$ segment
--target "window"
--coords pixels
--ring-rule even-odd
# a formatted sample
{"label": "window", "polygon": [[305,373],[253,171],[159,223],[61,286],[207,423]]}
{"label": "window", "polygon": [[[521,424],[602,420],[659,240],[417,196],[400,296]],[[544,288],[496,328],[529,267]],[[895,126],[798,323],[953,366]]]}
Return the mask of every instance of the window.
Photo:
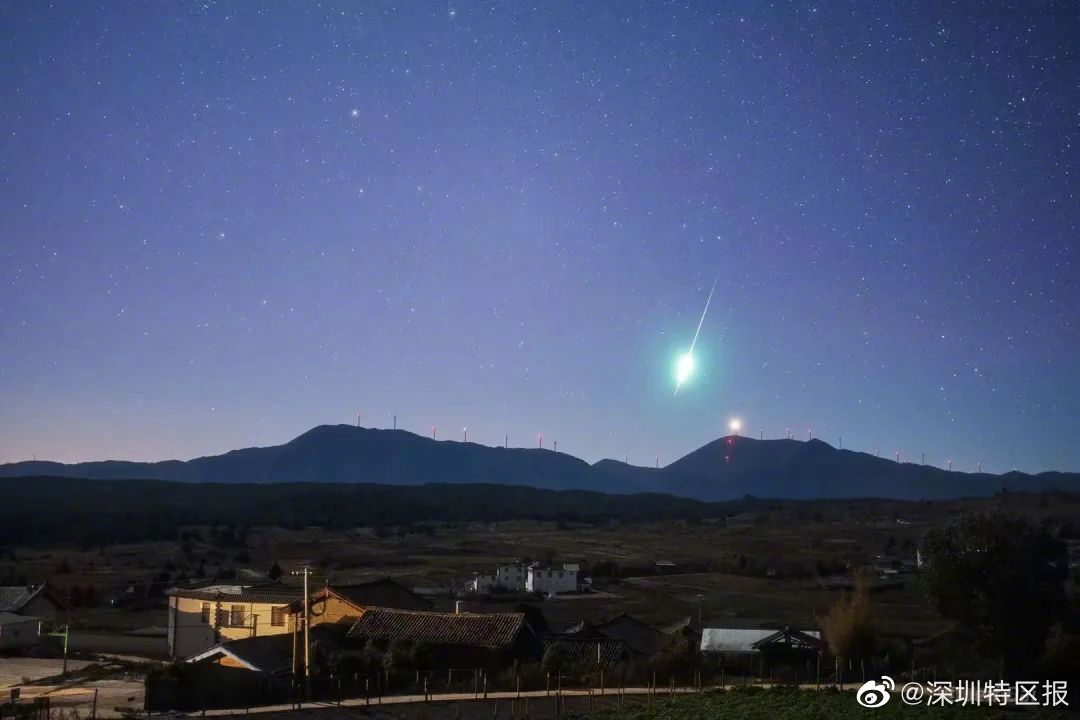
{"label": "window", "polygon": [[285,625],[285,607],[273,607],[271,611],[271,625],[276,626],[281,626]]}
{"label": "window", "polygon": [[211,605],[207,602],[203,602],[201,608],[201,622],[205,624],[210,624],[211,616]]}
{"label": "window", "polygon": [[231,612],[230,625],[239,627],[244,625],[244,605],[231,605]]}

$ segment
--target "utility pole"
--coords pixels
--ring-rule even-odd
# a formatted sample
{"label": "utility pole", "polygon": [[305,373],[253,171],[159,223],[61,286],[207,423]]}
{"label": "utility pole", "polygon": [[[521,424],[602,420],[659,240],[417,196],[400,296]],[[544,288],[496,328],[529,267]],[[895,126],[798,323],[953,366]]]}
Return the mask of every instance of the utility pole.
{"label": "utility pole", "polygon": [[303,575],[303,581],[304,645],[304,695],[306,699],[310,692],[310,636],[309,632],[310,620],[310,600],[308,592],[309,587],[308,582],[311,572],[311,568],[306,565],[299,571],[294,571],[292,575]]}

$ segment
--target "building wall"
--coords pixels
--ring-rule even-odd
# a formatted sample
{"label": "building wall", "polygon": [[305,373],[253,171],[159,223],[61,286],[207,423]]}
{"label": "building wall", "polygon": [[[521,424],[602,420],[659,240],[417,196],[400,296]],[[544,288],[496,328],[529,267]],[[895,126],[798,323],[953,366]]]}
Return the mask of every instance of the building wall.
{"label": "building wall", "polygon": [[526,591],[531,592],[549,593],[574,592],[578,587],[578,572],[574,570],[547,568],[529,568],[526,583]]}
{"label": "building wall", "polygon": [[40,620],[34,619],[21,622],[8,623],[0,626],[0,649],[11,649],[33,647],[38,643],[40,628]]}
{"label": "building wall", "polygon": [[514,591],[526,590],[526,571],[524,567],[512,564],[498,566],[493,575],[481,575],[476,577],[473,582],[473,589],[477,592],[486,592],[495,587],[499,587]]}
{"label": "building wall", "polygon": [[348,617],[357,618],[362,614],[363,610],[332,595],[323,600],[317,600],[312,603],[312,626],[327,623],[337,623]]}
{"label": "building wall", "polygon": [[45,592],[49,591],[48,587],[46,590],[40,593],[35,597],[20,610],[19,614],[28,616],[39,617],[45,620],[55,621],[62,616],[58,607],[52,600],[45,596]]}
{"label": "building wall", "polygon": [[[169,655],[173,658],[185,658],[204,651],[221,642],[249,637],[271,635],[291,632],[290,615],[283,614],[282,625],[272,624],[272,611],[274,607],[285,608],[285,603],[255,603],[229,600],[211,601],[194,598],[170,596],[168,643]],[[231,625],[233,606],[242,606],[243,625]],[[209,623],[203,619],[203,603],[209,603]],[[224,623],[219,622],[219,609],[224,615]]]}

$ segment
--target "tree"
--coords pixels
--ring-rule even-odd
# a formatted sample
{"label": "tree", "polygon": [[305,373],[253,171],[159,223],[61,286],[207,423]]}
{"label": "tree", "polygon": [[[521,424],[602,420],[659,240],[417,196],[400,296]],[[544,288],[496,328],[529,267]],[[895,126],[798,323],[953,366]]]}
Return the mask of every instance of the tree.
{"label": "tree", "polygon": [[854,592],[849,596],[841,598],[830,610],[824,620],[823,624],[830,651],[835,657],[857,661],[872,657],[877,647],[877,636],[874,619],[870,573],[865,570],[857,573]]}
{"label": "tree", "polygon": [[943,616],[958,621],[971,633],[980,651],[999,659],[1004,672],[1013,677],[1022,676],[1042,653],[1051,626],[1061,617],[1067,607],[1064,584],[1068,570],[1066,548],[1043,527],[1018,516],[979,513],[962,517],[946,528],[933,529],[925,538],[923,553],[925,560],[920,579],[926,598]]}
{"label": "tree", "polygon": [[550,673],[560,672],[567,666],[570,655],[570,649],[564,642],[555,642],[547,647],[542,656],[541,665],[544,671]]}
{"label": "tree", "polygon": [[283,575],[283,571],[277,561],[274,562],[268,572],[268,576],[270,580],[278,580]]}

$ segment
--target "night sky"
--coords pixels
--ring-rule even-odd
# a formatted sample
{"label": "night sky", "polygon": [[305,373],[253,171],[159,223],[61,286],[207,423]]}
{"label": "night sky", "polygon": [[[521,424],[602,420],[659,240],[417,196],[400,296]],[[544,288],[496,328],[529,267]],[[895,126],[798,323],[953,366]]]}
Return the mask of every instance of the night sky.
{"label": "night sky", "polygon": [[[408,429],[489,444],[549,445],[591,461],[606,457],[662,465],[727,432],[729,418],[740,417],[745,435],[817,437],[842,446],[969,470],[1080,470],[1080,200],[1080,8],[1073,2],[572,3],[452,2],[232,3],[6,2],[0,14],[0,461],[185,458],[289,440],[318,423],[348,423]],[[674,363],[691,342],[710,288],[719,279],[695,349],[699,372],[675,396]]]}

